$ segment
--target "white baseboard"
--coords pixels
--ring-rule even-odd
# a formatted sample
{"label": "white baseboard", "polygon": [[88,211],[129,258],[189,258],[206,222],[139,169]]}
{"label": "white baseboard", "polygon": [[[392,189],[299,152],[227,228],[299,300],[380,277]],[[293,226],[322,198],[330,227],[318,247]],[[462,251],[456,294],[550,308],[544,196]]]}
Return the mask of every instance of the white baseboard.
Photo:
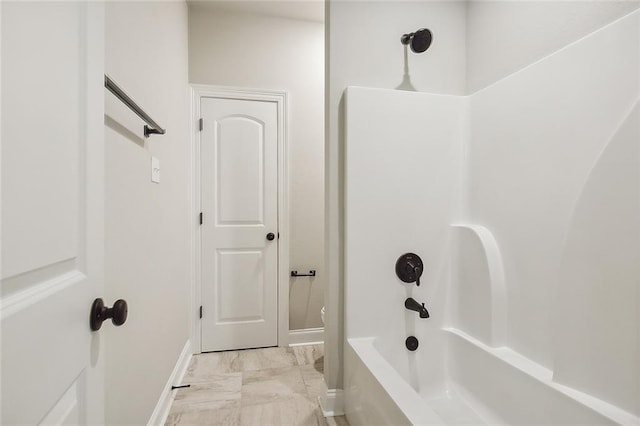
{"label": "white baseboard", "polygon": [[340,416],[344,415],[344,393],[342,389],[328,389],[324,397],[319,397],[320,407],[323,413],[324,417],[331,417]]}
{"label": "white baseboard", "polygon": [[175,392],[171,390],[172,385],[180,385],[192,356],[191,344],[189,340],[187,341],[161,394],[157,404],[148,422],[148,426],[160,426],[164,425],[168,416],[173,400],[175,396]]}
{"label": "white baseboard", "polygon": [[314,344],[324,343],[324,328],[320,327],[321,328],[313,328],[297,330],[290,330],[288,337],[288,345],[292,346]]}

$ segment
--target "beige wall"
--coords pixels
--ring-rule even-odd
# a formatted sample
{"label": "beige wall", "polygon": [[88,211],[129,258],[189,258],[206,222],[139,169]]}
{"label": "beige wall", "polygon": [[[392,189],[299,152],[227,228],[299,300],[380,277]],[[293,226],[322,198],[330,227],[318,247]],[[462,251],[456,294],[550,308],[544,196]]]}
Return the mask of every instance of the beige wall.
{"label": "beige wall", "polygon": [[320,312],[323,302],[326,277],[324,270],[324,118],[323,114],[324,94],[324,28],[321,22],[287,19],[212,9],[210,4],[190,4],[189,11],[189,79],[191,83],[287,91],[289,95],[290,198],[291,202],[290,268],[301,271],[316,269],[319,275],[314,279],[304,278],[290,279],[290,329],[321,327]]}
{"label": "beige wall", "polygon": [[[188,124],[189,98],[187,68],[187,5],[181,2],[107,2],[106,7],[106,72],[148,111],[149,115],[167,129],[166,135],[142,138],[143,122],[119,102],[110,93],[105,93],[106,109],[105,127],[106,163],[106,276],[105,301],[110,304],[119,297],[128,301],[129,318],[123,327],[102,327],[106,340],[106,424],[146,424],[189,336],[188,313],[190,288],[189,201],[189,147]],[[160,159],[161,184],[150,183],[150,161],[152,155]]]}

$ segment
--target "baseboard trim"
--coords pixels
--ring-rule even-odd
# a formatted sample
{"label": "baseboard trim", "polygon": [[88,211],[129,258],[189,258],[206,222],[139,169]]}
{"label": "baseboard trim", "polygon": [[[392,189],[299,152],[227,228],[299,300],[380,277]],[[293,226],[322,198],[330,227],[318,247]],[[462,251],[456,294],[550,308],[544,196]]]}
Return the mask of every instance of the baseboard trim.
{"label": "baseboard trim", "polygon": [[191,344],[188,339],[187,341],[161,394],[157,404],[148,422],[148,426],[160,426],[164,425],[168,416],[175,394],[171,388],[174,385],[180,385],[192,357]]}
{"label": "baseboard trim", "polygon": [[319,397],[320,407],[323,413],[324,417],[331,417],[340,416],[344,415],[344,393],[342,389],[328,389],[323,397]]}
{"label": "baseboard trim", "polygon": [[288,336],[288,345],[292,346],[314,344],[324,343],[324,328],[320,327],[321,328],[313,328],[297,330],[290,330]]}

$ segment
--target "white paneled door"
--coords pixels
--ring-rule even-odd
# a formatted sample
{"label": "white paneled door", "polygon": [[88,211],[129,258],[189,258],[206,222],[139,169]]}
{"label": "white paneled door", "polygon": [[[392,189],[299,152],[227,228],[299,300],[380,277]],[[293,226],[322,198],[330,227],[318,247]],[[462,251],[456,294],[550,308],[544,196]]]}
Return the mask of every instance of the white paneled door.
{"label": "white paneled door", "polygon": [[278,110],[276,102],[202,97],[200,106],[203,124],[200,142],[201,200],[203,219],[201,227],[202,249],[202,351],[211,351],[272,346],[278,344],[278,287],[277,283],[278,259],[278,164]]}
{"label": "white paneled door", "polygon": [[103,283],[103,60],[104,12],[100,3],[75,2],[4,2],[0,4],[2,46],[2,117],[1,126],[2,148],[2,261],[0,302],[1,306],[1,404],[0,423],[4,425],[33,424],[100,424],[104,422],[103,403],[103,381],[100,334],[90,332],[89,313],[92,301],[100,295]]}

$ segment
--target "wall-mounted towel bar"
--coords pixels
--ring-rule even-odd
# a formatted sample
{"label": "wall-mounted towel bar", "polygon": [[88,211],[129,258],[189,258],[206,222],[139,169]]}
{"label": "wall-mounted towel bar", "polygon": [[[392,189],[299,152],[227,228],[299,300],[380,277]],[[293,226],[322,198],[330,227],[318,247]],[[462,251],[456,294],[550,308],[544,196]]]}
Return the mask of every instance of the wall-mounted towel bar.
{"label": "wall-mounted towel bar", "polygon": [[315,277],[316,275],[316,270],[310,270],[308,274],[300,273],[299,274],[297,270],[293,270],[292,272],[291,270],[291,277],[306,277],[304,276]]}
{"label": "wall-mounted towel bar", "polygon": [[166,131],[155,121],[129,96],[107,75],[105,73],[104,86],[137,115],[148,124],[144,126],[144,133],[145,137],[149,137],[150,134],[159,134],[164,135]]}

